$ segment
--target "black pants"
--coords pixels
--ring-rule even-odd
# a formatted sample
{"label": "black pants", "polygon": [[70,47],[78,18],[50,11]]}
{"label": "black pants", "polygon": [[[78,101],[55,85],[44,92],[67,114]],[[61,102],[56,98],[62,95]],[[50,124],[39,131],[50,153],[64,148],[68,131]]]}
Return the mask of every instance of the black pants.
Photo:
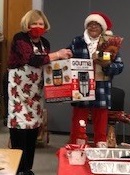
{"label": "black pants", "polygon": [[31,169],[32,169],[34,157],[35,152],[35,148],[38,132],[38,128],[34,129],[12,129],[11,127],[10,132],[11,143],[12,149],[21,149],[23,152],[21,160],[19,167],[18,172],[26,172],[30,170]]}

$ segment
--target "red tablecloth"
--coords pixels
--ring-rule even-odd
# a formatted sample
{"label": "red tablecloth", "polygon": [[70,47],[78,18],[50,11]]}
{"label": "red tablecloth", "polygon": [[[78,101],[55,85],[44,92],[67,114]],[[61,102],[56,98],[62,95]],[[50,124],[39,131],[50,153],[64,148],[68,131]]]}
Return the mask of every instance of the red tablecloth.
{"label": "red tablecloth", "polygon": [[[85,165],[71,165],[70,166],[69,161],[66,155],[66,148],[63,147],[59,149],[57,153],[58,159],[58,166],[57,175],[96,175],[92,173],[89,166],[88,161],[87,159]],[[102,174],[97,174],[100,175]]]}
{"label": "red tablecloth", "polygon": [[58,161],[59,159],[58,164],[58,170],[57,175],[93,175],[95,174],[91,173],[91,171],[88,163],[86,159],[86,161],[85,165],[70,165],[67,157],[66,156],[66,149],[64,148],[60,148],[58,152],[57,151]]}

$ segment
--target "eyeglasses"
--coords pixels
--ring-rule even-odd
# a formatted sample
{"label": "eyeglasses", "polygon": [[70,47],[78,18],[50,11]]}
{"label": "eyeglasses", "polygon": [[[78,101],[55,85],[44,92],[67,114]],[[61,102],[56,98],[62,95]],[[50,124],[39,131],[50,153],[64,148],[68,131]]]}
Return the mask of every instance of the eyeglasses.
{"label": "eyeglasses", "polygon": [[101,25],[99,23],[95,22],[92,22],[88,23],[87,27],[100,27],[101,29]]}

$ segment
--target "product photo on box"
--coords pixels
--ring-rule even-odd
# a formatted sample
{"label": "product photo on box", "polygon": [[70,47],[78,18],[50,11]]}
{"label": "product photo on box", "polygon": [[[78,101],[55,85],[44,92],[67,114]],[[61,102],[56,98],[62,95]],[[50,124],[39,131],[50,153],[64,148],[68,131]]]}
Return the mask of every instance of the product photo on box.
{"label": "product photo on box", "polygon": [[64,60],[60,60],[51,62],[51,63],[44,66],[44,89],[43,89],[45,97],[46,102],[57,102],[74,101],[78,101],[95,100],[95,87],[94,72],[93,61],[92,59],[88,59],[70,58],[72,59]]}

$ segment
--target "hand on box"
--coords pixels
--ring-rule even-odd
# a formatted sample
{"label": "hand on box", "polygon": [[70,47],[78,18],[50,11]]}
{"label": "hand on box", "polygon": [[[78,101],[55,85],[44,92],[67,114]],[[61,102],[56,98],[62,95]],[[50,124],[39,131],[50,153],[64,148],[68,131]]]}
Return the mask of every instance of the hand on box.
{"label": "hand on box", "polygon": [[55,52],[51,53],[48,54],[51,61],[53,61],[63,59],[68,59],[72,57],[73,55],[70,49],[61,49]]}
{"label": "hand on box", "polygon": [[72,57],[73,54],[72,53],[70,49],[60,49],[60,50],[55,53],[57,53],[57,57],[60,59],[70,59],[68,58]]}

